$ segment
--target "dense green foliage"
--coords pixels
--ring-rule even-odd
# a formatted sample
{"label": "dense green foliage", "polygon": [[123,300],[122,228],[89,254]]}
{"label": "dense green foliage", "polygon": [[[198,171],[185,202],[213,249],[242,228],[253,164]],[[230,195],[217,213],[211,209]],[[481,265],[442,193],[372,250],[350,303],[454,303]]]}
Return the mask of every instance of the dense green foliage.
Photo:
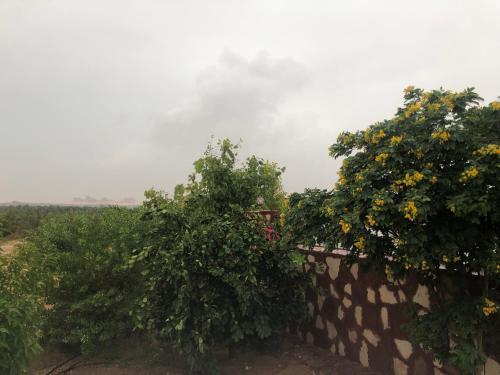
{"label": "dense green foliage", "polygon": [[173,343],[186,357],[192,371],[206,373],[217,371],[212,365],[211,350],[218,345],[231,347],[268,338],[274,333],[284,330],[290,323],[298,324],[306,315],[304,292],[306,278],[293,260],[294,251],[279,246],[279,242],[267,241],[265,237],[265,223],[259,215],[251,212],[259,208],[278,207],[283,200],[280,177],[282,171],[273,164],[251,157],[239,168],[236,163],[236,147],[224,140],[220,145],[220,155],[209,148],[205,156],[195,163],[195,171],[185,189],[177,189],[176,200],[167,199],[159,192],[149,192],[145,204],[145,219],[148,223],[148,245],[134,260],[143,264],[148,282],[146,296],[142,299],[138,317],[142,322],[141,327],[146,326],[167,342]]}
{"label": "dense green foliage", "polygon": [[[456,93],[440,90],[427,92],[411,87],[405,91],[405,104],[393,118],[370,126],[367,130],[354,133],[342,133],[330,150],[333,157],[345,157],[332,198],[322,208],[330,218],[332,227],[327,244],[339,244],[350,250],[352,255],[364,254],[369,265],[385,271],[389,278],[397,279],[415,271],[437,294],[442,304],[430,313],[416,318],[411,326],[415,343],[433,351],[439,361],[456,366],[468,374],[473,374],[484,359],[480,338],[486,326],[498,317],[499,253],[500,213],[500,102],[494,102],[487,106],[479,106],[480,97],[471,89]],[[439,275],[453,279],[454,289],[446,291],[452,296],[445,298],[441,292],[445,287]],[[477,274],[483,275],[483,286],[477,290]],[[440,333],[432,336],[430,326]],[[440,270],[442,264],[446,269]]]}
{"label": "dense green foliage", "polygon": [[85,352],[94,351],[115,339],[127,335],[132,331],[133,323],[129,313],[141,289],[141,285],[138,270],[126,268],[133,250],[140,247],[141,225],[139,218],[140,211],[115,207],[83,212],[74,211],[47,217],[30,238],[27,248],[30,252],[41,259],[49,278],[45,292],[45,300],[49,308],[46,312],[44,331],[45,339],[48,344],[62,346],[68,349]]}
{"label": "dense green foliage", "polygon": [[91,207],[48,206],[11,205],[13,206],[0,206],[0,238],[7,235],[13,235],[24,236],[28,231],[36,229],[43,218],[50,214],[55,214],[73,211],[87,211],[96,209]]}
{"label": "dense green foliage", "polygon": [[0,373],[7,375],[17,375],[27,368],[31,359],[41,350],[39,343],[42,333],[41,329],[42,321],[42,305],[39,297],[43,286],[42,281],[44,277],[43,270],[33,268],[31,263],[32,257],[23,249],[19,249],[12,255],[0,255]]}
{"label": "dense green foliage", "polygon": [[288,198],[288,206],[284,211],[284,221],[283,240],[293,247],[299,245],[305,246],[306,248],[311,249],[316,245],[325,243],[329,237],[328,233],[331,229],[331,221],[324,210],[320,207],[324,206],[324,202],[332,197],[332,193],[325,190],[315,189],[306,189],[304,193],[292,193]]}

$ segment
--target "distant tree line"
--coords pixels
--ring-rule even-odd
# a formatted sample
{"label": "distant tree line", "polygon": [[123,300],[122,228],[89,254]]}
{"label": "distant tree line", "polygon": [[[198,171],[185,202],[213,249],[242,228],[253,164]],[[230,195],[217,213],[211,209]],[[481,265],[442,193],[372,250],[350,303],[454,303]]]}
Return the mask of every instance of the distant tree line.
{"label": "distant tree line", "polygon": [[29,231],[33,230],[38,227],[42,219],[51,214],[56,214],[77,211],[89,211],[97,209],[94,207],[62,206],[53,205],[43,206],[33,206],[25,204],[26,205],[0,206],[0,238],[11,235],[24,236]]}

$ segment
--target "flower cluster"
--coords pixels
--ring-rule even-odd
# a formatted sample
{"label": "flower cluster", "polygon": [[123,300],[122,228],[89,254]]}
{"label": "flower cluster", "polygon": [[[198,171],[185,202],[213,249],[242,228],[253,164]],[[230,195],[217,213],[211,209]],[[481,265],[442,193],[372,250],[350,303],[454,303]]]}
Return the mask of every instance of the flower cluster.
{"label": "flower cluster", "polygon": [[341,219],[339,222],[340,226],[341,224],[342,231],[346,234],[350,231],[352,226],[348,223]]}
{"label": "flower cluster", "polygon": [[358,249],[363,250],[364,250],[366,246],[365,242],[365,238],[362,236],[358,238],[356,242],[354,242],[354,244]]}
{"label": "flower cluster", "polygon": [[383,139],[386,135],[385,133],[381,128],[379,131],[372,135],[370,131],[366,131],[364,135],[365,141],[369,143],[378,144],[382,138]]}
{"label": "flower cluster", "polygon": [[437,112],[438,111],[441,109],[441,104],[439,103],[431,103],[433,104],[429,104],[428,107],[429,110]]}
{"label": "flower cluster", "polygon": [[484,299],[484,304],[482,308],[483,312],[485,316],[488,316],[497,312],[499,308],[498,307],[495,303],[495,302],[487,298]]}
{"label": "flower cluster", "polygon": [[488,144],[488,145],[481,148],[475,151],[474,154],[477,155],[483,156],[490,155],[500,155],[500,145],[494,144]]}
{"label": "flower cluster", "polygon": [[376,199],[375,198],[374,203],[373,209],[376,211],[380,211],[381,207],[384,205],[385,201],[382,199]]}
{"label": "flower cluster", "polygon": [[494,110],[500,110],[500,101],[494,101],[490,103],[490,107]]}
{"label": "flower cluster", "polygon": [[440,144],[444,143],[449,140],[450,134],[446,131],[436,131],[431,134],[431,137],[434,139],[438,139]]}
{"label": "flower cluster", "polygon": [[375,161],[376,161],[382,164],[383,165],[385,165],[386,160],[389,158],[389,154],[385,152],[383,152],[381,153],[375,157]]}
{"label": "flower cluster", "polygon": [[404,179],[402,180],[397,180],[395,181],[395,185],[400,186],[404,185],[408,187],[413,186],[414,186],[424,178],[424,175],[420,172],[416,171],[412,173],[406,173]]}
{"label": "flower cluster", "polygon": [[366,220],[365,224],[369,227],[373,227],[378,224],[372,215],[366,215]]}
{"label": "flower cluster", "polygon": [[346,179],[341,170],[340,172],[339,170],[338,175],[338,184],[341,185],[342,185],[346,183]]}
{"label": "flower cluster", "polygon": [[403,137],[401,136],[395,136],[391,137],[390,141],[391,145],[396,146],[394,145],[398,145],[402,141]]}
{"label": "flower cluster", "polygon": [[479,172],[477,168],[473,166],[471,167],[470,167],[463,172],[461,173],[460,182],[467,182],[469,179],[474,178],[479,174]]}
{"label": "flower cluster", "polygon": [[413,104],[409,105],[407,109],[404,113],[404,117],[407,118],[411,117],[414,114],[418,111],[421,107],[422,106],[420,102],[415,102],[417,103],[411,103]]}
{"label": "flower cluster", "polygon": [[445,105],[446,109],[450,111],[453,110],[455,102],[457,95],[453,93],[448,93],[448,94],[441,97],[441,103]]}
{"label": "flower cluster", "polygon": [[405,86],[404,91],[403,89],[405,95],[410,95],[415,89],[416,88],[412,85],[410,85],[406,87]]}
{"label": "flower cluster", "polygon": [[460,261],[460,257],[459,256],[455,256],[452,258],[447,257],[449,256],[443,256],[442,259],[443,263],[457,262]]}
{"label": "flower cluster", "polygon": [[404,208],[404,213],[405,213],[404,217],[409,220],[412,221],[414,221],[417,216],[418,212],[418,210],[414,202],[409,200]]}

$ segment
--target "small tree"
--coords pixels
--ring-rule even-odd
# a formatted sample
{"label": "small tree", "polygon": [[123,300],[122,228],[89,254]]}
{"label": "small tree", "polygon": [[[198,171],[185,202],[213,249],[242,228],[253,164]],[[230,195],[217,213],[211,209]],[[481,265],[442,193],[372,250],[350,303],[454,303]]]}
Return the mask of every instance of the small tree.
{"label": "small tree", "polygon": [[195,172],[185,188],[176,188],[175,200],[168,199],[160,192],[151,191],[146,193],[145,217],[149,230],[146,240],[148,244],[134,261],[143,263],[148,281],[147,291],[138,308],[140,327],[147,327],[163,340],[174,345],[185,355],[192,371],[207,374],[216,371],[211,354],[214,347],[221,346],[232,348],[243,343],[263,340],[284,329],[291,323],[297,323],[306,316],[304,292],[305,275],[299,271],[293,260],[294,250],[279,249],[279,243],[265,240],[265,223],[253,211],[263,208],[278,208],[284,199],[280,177],[283,169],[255,157],[249,158],[241,167],[236,164],[236,146],[225,140],[219,143],[220,154],[209,147],[204,157],[195,162]]}
{"label": "small tree", "polygon": [[[350,250],[351,259],[356,259],[359,254],[365,254],[368,265],[385,271],[390,279],[398,279],[414,271],[441,296],[441,303],[428,314],[417,317],[409,324],[410,335],[414,342],[432,350],[439,361],[456,367],[468,374],[473,374],[485,358],[480,338],[488,325],[493,324],[498,311],[500,206],[500,102],[493,102],[486,106],[479,105],[481,99],[471,88],[461,92],[438,90],[427,92],[410,86],[405,91],[405,102],[393,118],[374,124],[364,131],[342,133],[330,150],[332,157],[345,157],[333,195],[323,209],[334,227],[326,242],[329,247],[340,245]],[[445,298],[439,293],[442,273],[455,285],[450,297]],[[474,287],[479,282],[483,284],[479,293]]]}
{"label": "small tree", "polygon": [[139,270],[126,268],[133,251],[140,247],[141,226],[140,211],[124,208],[112,207],[86,211],[73,211],[47,217],[28,239],[26,251],[34,256],[30,263],[31,268],[37,266],[46,273],[45,303],[50,307],[45,311],[44,330],[44,339],[49,344],[73,351],[86,353],[98,351],[115,340],[131,334],[134,324],[129,314],[134,305],[138,294],[142,293]]}

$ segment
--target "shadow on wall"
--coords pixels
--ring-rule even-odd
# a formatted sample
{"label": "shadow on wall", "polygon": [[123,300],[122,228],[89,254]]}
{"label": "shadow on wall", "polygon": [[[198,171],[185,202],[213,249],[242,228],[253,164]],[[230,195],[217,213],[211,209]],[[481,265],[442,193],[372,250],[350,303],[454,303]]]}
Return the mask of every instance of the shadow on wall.
{"label": "shadow on wall", "polygon": [[[406,321],[407,302],[415,302],[423,306],[424,311],[429,309],[435,301],[426,286],[419,285],[415,278],[409,277],[395,284],[389,282],[378,274],[361,272],[357,263],[348,268],[344,261],[344,251],[325,254],[319,247],[317,251],[307,252],[306,271],[312,267],[316,270],[313,283],[325,293],[318,294],[309,290],[307,294],[308,306],[313,319],[310,327],[298,333],[307,342],[359,362],[364,366],[377,370],[384,374],[405,375],[455,375],[457,372],[432,361],[431,356],[421,349],[412,345],[401,327]],[[499,357],[490,356],[487,361],[485,375],[500,375]]]}

